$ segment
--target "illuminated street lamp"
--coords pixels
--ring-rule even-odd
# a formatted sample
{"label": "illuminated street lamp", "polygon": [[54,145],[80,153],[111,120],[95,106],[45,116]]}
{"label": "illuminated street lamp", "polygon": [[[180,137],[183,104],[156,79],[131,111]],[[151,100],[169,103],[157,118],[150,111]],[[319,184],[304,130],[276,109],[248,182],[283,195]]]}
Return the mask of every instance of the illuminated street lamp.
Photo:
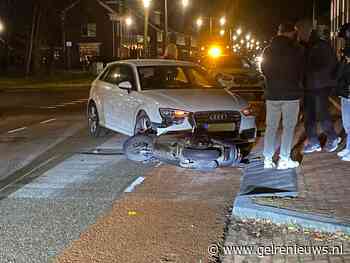
{"label": "illuminated street lamp", "polygon": [[220,36],[224,36],[225,35],[225,31],[226,30],[222,29],[220,31]]}
{"label": "illuminated street lamp", "polygon": [[146,55],[148,52],[148,29],[149,11],[151,3],[151,0],[143,0],[143,5],[145,9],[145,15],[144,32],[144,51]]}
{"label": "illuminated street lamp", "polygon": [[189,0],[182,0],[182,4],[183,8],[187,8],[189,4]]}
{"label": "illuminated street lamp", "polygon": [[249,34],[246,35],[246,40],[249,41],[251,39],[251,35]]}
{"label": "illuminated street lamp", "polygon": [[225,17],[221,17],[219,21],[219,22],[221,26],[225,26],[226,22],[226,18]]}
{"label": "illuminated street lamp", "polygon": [[2,33],[5,29],[5,28],[4,24],[0,21],[0,33]]}
{"label": "illuminated street lamp", "polygon": [[243,39],[239,42],[242,44],[244,44],[244,40]]}
{"label": "illuminated street lamp", "polygon": [[235,41],[237,40],[237,36],[235,34],[233,37],[234,42]]}
{"label": "illuminated street lamp", "polygon": [[200,28],[203,26],[203,19],[202,18],[198,18],[196,22],[197,27]]}
{"label": "illuminated street lamp", "polygon": [[151,4],[151,0],[143,0],[143,4],[145,9],[149,9]]}
{"label": "illuminated street lamp", "polygon": [[130,27],[133,23],[133,19],[130,17],[128,17],[125,19],[125,23],[127,27]]}
{"label": "illuminated street lamp", "polygon": [[238,28],[240,29],[236,29],[238,30],[236,32],[238,36],[242,34],[242,29]]}

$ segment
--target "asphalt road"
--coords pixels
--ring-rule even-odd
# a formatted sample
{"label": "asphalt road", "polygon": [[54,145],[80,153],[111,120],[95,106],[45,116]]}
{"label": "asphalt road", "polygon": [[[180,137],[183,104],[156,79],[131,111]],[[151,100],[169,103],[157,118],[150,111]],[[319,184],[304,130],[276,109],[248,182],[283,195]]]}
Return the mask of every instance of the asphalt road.
{"label": "asphalt road", "polygon": [[[112,205],[113,201],[138,177],[144,174],[148,167],[128,162],[121,153],[122,144],[126,136],[115,134],[99,139],[91,138],[88,134],[85,113],[88,91],[56,93],[52,92],[17,92],[0,94],[0,209],[1,213],[0,222],[0,262],[49,262],[50,257],[54,256],[71,242],[79,237],[80,233],[87,227],[95,222],[97,217]],[[99,154],[95,154],[96,149],[100,149]]]}
{"label": "asphalt road", "polygon": [[[76,92],[0,92],[0,249],[0,262],[39,263],[49,262],[74,240],[78,239],[80,234],[100,216],[110,209],[114,201],[118,199],[132,182],[146,174],[150,167],[127,161],[122,153],[122,144],[126,137],[118,134],[112,134],[103,138],[91,138],[88,134],[85,114],[88,90]],[[259,101],[253,103],[260,113],[261,104]]]}

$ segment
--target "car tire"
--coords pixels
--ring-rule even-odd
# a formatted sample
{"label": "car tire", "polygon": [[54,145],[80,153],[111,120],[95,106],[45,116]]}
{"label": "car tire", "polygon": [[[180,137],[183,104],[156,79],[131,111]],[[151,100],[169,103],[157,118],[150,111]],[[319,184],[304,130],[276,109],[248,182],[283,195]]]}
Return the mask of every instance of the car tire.
{"label": "car tire", "polygon": [[220,156],[221,154],[219,150],[217,149],[200,149],[185,148],[182,153],[183,157],[186,159],[197,161],[213,161],[217,160]]}
{"label": "car tire", "polygon": [[222,167],[227,167],[234,166],[240,163],[241,159],[240,149],[235,145],[231,145],[228,147],[227,148],[228,153],[227,151],[228,156],[227,160],[221,160],[220,161],[221,157],[218,161],[219,166]]}
{"label": "car tire", "polygon": [[150,119],[146,113],[142,111],[143,112],[139,113],[136,119],[136,121],[134,131],[134,135],[143,134],[152,129],[152,124]]}
{"label": "car tire", "polygon": [[144,135],[140,134],[129,138],[123,145],[123,149],[126,156],[129,160],[137,162],[144,162],[151,161],[153,158],[154,140],[154,136],[148,135]]}
{"label": "car tire", "polygon": [[96,103],[91,102],[88,107],[88,120],[89,134],[93,137],[97,138],[100,137],[108,135],[109,130],[101,126],[100,125],[99,117],[97,108],[95,104]]}

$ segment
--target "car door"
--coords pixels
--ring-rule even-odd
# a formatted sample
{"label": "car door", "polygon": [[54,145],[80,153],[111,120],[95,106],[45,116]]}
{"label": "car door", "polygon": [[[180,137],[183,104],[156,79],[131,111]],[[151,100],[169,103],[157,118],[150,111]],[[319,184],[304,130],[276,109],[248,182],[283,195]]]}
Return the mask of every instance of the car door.
{"label": "car door", "polygon": [[[134,118],[134,114],[140,103],[138,99],[137,93],[137,89],[134,72],[131,66],[124,64],[117,64],[112,67],[107,80],[110,88],[106,90],[105,95],[106,109],[108,113],[106,111],[106,116],[108,116],[108,127],[126,134],[132,134],[134,129],[133,125]],[[126,82],[124,81],[129,81],[132,85],[131,91],[120,89],[118,85],[122,82]]]}
{"label": "car door", "polygon": [[118,105],[119,112],[117,113],[124,117],[120,119],[122,125],[125,132],[131,135],[134,131],[134,119],[138,109],[142,102],[142,97],[138,91],[136,81],[136,76],[133,68],[129,65],[123,64],[120,68],[120,76],[119,83],[127,81],[132,84],[132,88],[129,92],[124,90],[122,93],[114,94],[119,96],[118,100],[119,106]]}

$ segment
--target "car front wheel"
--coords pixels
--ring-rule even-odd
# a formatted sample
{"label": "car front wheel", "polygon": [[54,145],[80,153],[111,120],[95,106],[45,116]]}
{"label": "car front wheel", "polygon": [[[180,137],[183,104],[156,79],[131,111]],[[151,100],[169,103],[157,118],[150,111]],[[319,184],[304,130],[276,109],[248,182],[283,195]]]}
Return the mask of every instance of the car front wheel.
{"label": "car front wheel", "polygon": [[134,135],[141,134],[143,134],[152,129],[152,125],[151,121],[145,112],[141,112],[138,116],[136,120],[136,122],[134,130]]}
{"label": "car front wheel", "polygon": [[96,105],[94,103],[90,103],[88,109],[88,122],[89,132],[92,137],[98,137],[105,136],[108,132],[108,130],[100,125],[98,113]]}

